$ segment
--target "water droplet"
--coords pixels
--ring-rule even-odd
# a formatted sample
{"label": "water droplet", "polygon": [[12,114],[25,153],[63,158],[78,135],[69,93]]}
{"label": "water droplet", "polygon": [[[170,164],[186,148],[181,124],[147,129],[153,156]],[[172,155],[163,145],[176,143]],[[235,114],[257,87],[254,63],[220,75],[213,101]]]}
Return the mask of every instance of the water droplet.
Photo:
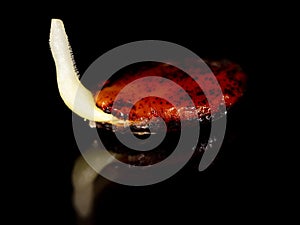
{"label": "water droplet", "polygon": [[96,128],[96,122],[93,121],[89,121],[89,126],[92,128]]}

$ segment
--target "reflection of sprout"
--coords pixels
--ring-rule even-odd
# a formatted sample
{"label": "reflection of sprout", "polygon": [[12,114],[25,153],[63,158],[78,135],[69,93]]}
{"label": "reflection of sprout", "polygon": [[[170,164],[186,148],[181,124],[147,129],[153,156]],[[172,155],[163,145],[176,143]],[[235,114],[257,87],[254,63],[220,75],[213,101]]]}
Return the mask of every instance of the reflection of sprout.
{"label": "reflection of sprout", "polygon": [[78,75],[76,71],[75,64],[72,55],[71,48],[68,42],[67,36],[62,21],[57,19],[53,19],[51,23],[50,40],[50,45],[53,57],[55,61],[57,73],[57,81],[60,94],[66,105],[74,112],[80,116],[84,118],[92,121],[103,122],[109,122],[114,124],[123,123],[125,122],[119,120],[110,114],[103,113],[103,111],[96,107],[92,93],[84,87],[78,79]]}
{"label": "reflection of sprout", "polygon": [[[95,194],[102,190],[95,190],[95,182],[98,177],[98,173],[92,168],[86,162],[83,157],[79,157],[76,161],[73,170],[72,177],[73,189],[74,187],[73,194],[73,201],[74,207],[79,217],[84,218],[89,218],[92,211],[94,202]],[[104,152],[99,149],[98,145],[94,144],[91,148],[87,150],[88,154],[93,154],[93,149],[97,149],[100,153],[95,156],[91,155],[94,159],[98,166],[98,171],[100,171],[107,166],[111,164],[113,157],[107,158],[105,154],[100,154]],[[98,186],[98,189],[103,189],[109,182],[105,180],[102,180],[101,185]],[[117,158],[120,157],[116,154],[113,156]]]}

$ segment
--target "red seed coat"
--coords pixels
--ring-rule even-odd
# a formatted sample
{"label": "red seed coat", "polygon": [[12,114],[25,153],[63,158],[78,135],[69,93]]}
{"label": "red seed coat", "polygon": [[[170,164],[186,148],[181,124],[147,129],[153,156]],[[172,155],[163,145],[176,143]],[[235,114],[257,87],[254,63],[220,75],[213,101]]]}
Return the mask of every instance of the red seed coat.
{"label": "red seed coat", "polygon": [[[245,91],[246,81],[246,76],[238,64],[227,60],[221,61],[205,61],[217,79],[218,83],[215,83],[211,76],[211,71],[199,71],[199,68],[195,68],[191,62],[186,72],[168,64],[150,62],[142,64],[135,68],[125,72],[116,79],[108,80],[104,85],[101,91],[96,94],[95,98],[97,106],[107,113],[111,113],[120,118],[127,119],[133,122],[142,121],[147,121],[156,117],[161,117],[167,122],[176,121],[180,119],[187,120],[201,118],[206,116],[213,112],[218,111],[220,100],[223,96],[227,109],[238,101]],[[137,79],[146,77],[145,82],[134,86],[134,90],[122,93],[122,97],[115,102],[115,99],[122,89]],[[159,79],[158,77],[166,78],[181,86],[183,90],[180,91],[164,79]],[[130,104],[137,94],[144,97],[135,103],[133,106]],[[169,101],[159,97],[153,93],[160,93],[165,96],[169,96]],[[190,101],[187,101],[186,92],[193,101],[192,106]],[[188,74],[192,74],[196,76],[194,81]],[[198,84],[205,88],[205,94]],[[222,93],[217,89],[218,85],[221,87]],[[211,105],[208,104],[208,97],[211,101]],[[177,104],[177,109],[173,106]]]}

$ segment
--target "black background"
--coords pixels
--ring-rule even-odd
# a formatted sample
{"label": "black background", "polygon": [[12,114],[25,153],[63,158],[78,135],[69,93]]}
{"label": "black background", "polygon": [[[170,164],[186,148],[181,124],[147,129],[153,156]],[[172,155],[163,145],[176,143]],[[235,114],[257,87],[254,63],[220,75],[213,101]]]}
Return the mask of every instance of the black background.
{"label": "black background", "polygon": [[[272,157],[278,154],[273,147],[274,141],[268,137],[269,125],[273,118],[269,116],[268,106],[273,104],[271,95],[266,90],[266,82],[270,82],[270,58],[274,53],[274,48],[269,42],[272,33],[265,29],[270,25],[268,20],[260,21],[248,19],[249,15],[242,10],[237,16],[228,18],[224,13],[217,22],[207,19],[199,24],[194,18],[176,19],[170,16],[163,21],[149,20],[144,24],[137,22],[146,16],[140,13],[130,21],[119,19],[112,21],[110,17],[88,17],[80,15],[73,16],[51,13],[38,16],[33,25],[39,29],[23,30],[20,24],[20,37],[25,35],[26,51],[31,56],[24,55],[23,71],[27,71],[22,79],[17,81],[23,89],[14,89],[18,102],[17,106],[25,111],[26,122],[19,121],[18,130],[22,137],[20,141],[22,145],[29,146],[19,155],[25,163],[13,179],[16,183],[14,191],[21,197],[13,203],[13,208],[32,223],[42,223],[76,224],[75,217],[71,202],[72,189],[71,180],[71,172],[74,161],[79,155],[72,129],[72,113],[64,104],[59,95],[56,83],[55,67],[48,44],[51,18],[58,18],[63,20],[73,51],[78,70],[82,74],[95,59],[110,49],[132,41],[151,39],[170,41],[190,49],[201,57],[214,57],[227,58],[240,64],[248,76],[248,88],[244,97],[229,115],[227,128],[231,138],[220,152],[212,166],[202,173],[188,168],[162,183],[153,186],[136,188],[113,184],[100,201],[99,218],[129,222],[156,222],[163,218],[183,219],[187,221],[198,220],[214,221],[220,218],[225,222],[240,221],[256,221],[261,218],[267,219],[276,213],[281,197],[274,198],[273,190],[279,182],[275,170],[277,162]],[[114,217],[107,217],[110,212]]]}

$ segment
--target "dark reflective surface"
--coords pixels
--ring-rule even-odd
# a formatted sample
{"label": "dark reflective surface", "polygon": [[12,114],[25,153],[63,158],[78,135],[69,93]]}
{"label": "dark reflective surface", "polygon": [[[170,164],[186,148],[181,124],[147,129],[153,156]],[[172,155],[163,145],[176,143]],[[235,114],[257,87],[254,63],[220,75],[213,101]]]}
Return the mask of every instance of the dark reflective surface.
{"label": "dark reflective surface", "polygon": [[[156,185],[141,187],[131,187],[110,183],[96,199],[94,223],[103,224],[104,220],[112,222],[137,222],[142,223],[146,221],[156,223],[160,221],[159,217],[167,218],[192,220],[199,219],[199,224],[205,219],[213,221],[220,215],[224,214],[221,218],[227,221],[235,220],[235,214],[247,218],[256,218],[263,213],[264,207],[269,205],[269,187],[267,179],[270,172],[264,170],[266,161],[267,150],[260,145],[260,138],[263,131],[259,128],[263,121],[261,97],[262,90],[260,82],[265,75],[262,71],[263,65],[262,55],[258,54],[261,46],[251,48],[243,35],[227,34],[215,40],[210,39],[215,35],[196,36],[192,39],[183,40],[174,35],[166,35],[162,36],[148,32],[152,35],[125,35],[108,36],[99,31],[102,22],[94,20],[89,24],[88,19],[83,22],[65,16],[64,22],[73,50],[78,69],[81,73],[101,54],[119,45],[131,41],[147,39],[161,39],[179,44],[190,49],[202,57],[228,58],[240,64],[249,77],[247,92],[241,101],[234,107],[228,115],[227,131],[223,146],[213,164],[206,170],[200,173],[197,169],[197,162],[191,162],[181,171],[170,179]],[[76,224],[76,216],[72,206],[72,193],[71,174],[75,159],[79,156],[79,151],[73,136],[71,112],[64,104],[59,95],[56,85],[54,64],[47,43],[50,26],[50,17],[44,20],[42,31],[44,39],[43,51],[45,67],[47,71],[43,78],[36,78],[45,85],[40,88],[44,96],[44,102],[40,105],[46,113],[38,119],[46,119],[47,131],[40,132],[39,125],[34,128],[40,134],[39,141],[39,149],[34,156],[32,173],[40,173],[34,177],[35,189],[40,190],[31,196],[37,200],[34,218],[42,223],[46,220],[61,224]]]}

